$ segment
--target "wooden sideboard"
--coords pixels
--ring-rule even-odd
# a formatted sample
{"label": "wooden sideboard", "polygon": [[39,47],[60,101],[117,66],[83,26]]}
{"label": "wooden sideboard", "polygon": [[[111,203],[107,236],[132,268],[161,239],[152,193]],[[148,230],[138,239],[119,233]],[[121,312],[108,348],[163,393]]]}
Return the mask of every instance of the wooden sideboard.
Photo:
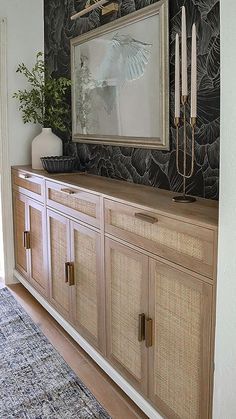
{"label": "wooden sideboard", "polygon": [[173,193],[152,188],[85,174],[72,174],[52,175],[20,166],[12,168],[15,244],[15,256],[16,270],[73,328],[109,363],[147,402],[166,418],[193,419],[208,419],[212,417],[211,411],[214,363],[215,302],[218,212],[216,202],[200,199],[191,204],[180,204],[172,202]]}

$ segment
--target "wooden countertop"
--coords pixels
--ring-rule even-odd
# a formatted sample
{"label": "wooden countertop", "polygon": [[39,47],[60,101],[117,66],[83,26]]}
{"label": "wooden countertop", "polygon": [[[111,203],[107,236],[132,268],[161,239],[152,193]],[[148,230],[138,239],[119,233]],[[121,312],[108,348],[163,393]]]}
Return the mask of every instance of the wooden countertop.
{"label": "wooden countertop", "polygon": [[14,166],[13,169],[20,170],[45,178],[52,181],[61,182],[67,185],[72,185],[77,186],[87,191],[104,196],[108,198],[116,200],[123,203],[130,203],[150,211],[156,211],[161,214],[172,218],[176,218],[189,223],[206,227],[215,230],[218,226],[218,202],[201,198],[197,198],[197,202],[185,204],[172,202],[172,197],[178,195],[178,193],[168,191],[148,186],[130,183],[125,181],[116,180],[104,177],[92,175],[85,173],[77,173],[49,174],[45,171],[34,170],[29,166]]}

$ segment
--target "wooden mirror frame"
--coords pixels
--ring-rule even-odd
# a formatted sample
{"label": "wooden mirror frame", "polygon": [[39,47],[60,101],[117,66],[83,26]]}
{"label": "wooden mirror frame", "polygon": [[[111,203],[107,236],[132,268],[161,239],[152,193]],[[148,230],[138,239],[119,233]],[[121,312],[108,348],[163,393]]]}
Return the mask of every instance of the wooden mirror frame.
{"label": "wooden mirror frame", "polygon": [[[163,0],[139,10],[79,36],[71,40],[71,69],[72,91],[72,138],[73,142],[118,146],[142,148],[152,149],[169,150],[169,23],[168,0]],[[100,135],[76,133],[75,92],[75,48],[79,45],[105,34],[116,30],[139,21],[156,15],[160,15],[160,127],[162,134],[161,138],[157,137],[138,137],[106,135]]]}

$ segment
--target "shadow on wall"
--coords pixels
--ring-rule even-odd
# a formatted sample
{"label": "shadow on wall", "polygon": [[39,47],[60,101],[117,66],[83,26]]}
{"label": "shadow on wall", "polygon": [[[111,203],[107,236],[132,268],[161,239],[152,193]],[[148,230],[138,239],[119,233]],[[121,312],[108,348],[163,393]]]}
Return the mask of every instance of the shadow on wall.
{"label": "shadow on wall", "polygon": [[[198,121],[196,133],[196,160],[194,176],[187,183],[187,193],[213,199],[218,199],[219,170],[220,119],[220,33],[219,0],[198,0],[197,5],[194,0],[179,1],[169,0],[170,20],[170,139],[171,147],[169,152],[109,146],[78,144],[72,143],[70,138],[64,137],[64,150],[66,154],[78,156],[78,162],[89,169],[92,173],[171,190],[180,191],[182,187],[182,180],[176,171],[175,163],[176,137],[175,128],[173,124],[174,114],[174,64],[175,34],[181,30],[181,6],[185,5],[187,13],[189,55],[191,44],[191,31],[192,23],[196,22],[198,37]],[[44,0],[45,24],[45,56],[49,70],[55,77],[63,75],[70,77],[70,39],[104,24],[155,2],[148,0],[127,0],[119,1],[119,10],[105,18],[101,17],[99,10],[95,10],[87,17],[83,17],[73,22],[69,19],[72,14],[84,8],[86,1],[78,2],[74,0]]]}

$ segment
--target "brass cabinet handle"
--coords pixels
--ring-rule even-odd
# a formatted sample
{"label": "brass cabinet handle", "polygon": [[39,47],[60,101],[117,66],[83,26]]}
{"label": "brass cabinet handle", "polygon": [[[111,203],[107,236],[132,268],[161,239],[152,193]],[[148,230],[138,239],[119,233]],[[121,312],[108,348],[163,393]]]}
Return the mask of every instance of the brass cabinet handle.
{"label": "brass cabinet handle", "polygon": [[26,174],[19,174],[19,178],[23,179],[27,179],[30,178],[30,175]]}
{"label": "brass cabinet handle", "polygon": [[69,286],[73,286],[75,284],[74,277],[74,263],[70,262],[66,262],[65,265],[65,283],[68,283]]}
{"label": "brass cabinet handle", "polygon": [[74,272],[74,263],[70,262],[68,266],[69,272],[69,286],[71,286],[75,285]]}
{"label": "brass cabinet handle", "polygon": [[139,219],[146,222],[153,224],[159,221],[158,220],[158,219],[154,217],[150,216],[146,214],[140,213],[135,213],[135,218]]}
{"label": "brass cabinet handle", "polygon": [[26,250],[30,249],[30,232],[28,231],[24,231],[23,236],[23,245]]}
{"label": "brass cabinet handle", "polygon": [[67,194],[72,195],[77,193],[77,191],[70,189],[66,188],[62,188],[61,191],[62,192]]}
{"label": "brass cabinet handle", "polygon": [[144,340],[145,340],[145,315],[146,314],[143,313],[139,314],[139,320],[138,337],[138,341],[141,342]]}
{"label": "brass cabinet handle", "polygon": [[151,347],[153,343],[153,320],[149,318],[147,318],[145,322],[145,344],[147,348]]}
{"label": "brass cabinet handle", "polygon": [[66,262],[65,265],[65,283],[68,283],[68,279],[69,281],[68,276],[68,270],[69,262]]}

